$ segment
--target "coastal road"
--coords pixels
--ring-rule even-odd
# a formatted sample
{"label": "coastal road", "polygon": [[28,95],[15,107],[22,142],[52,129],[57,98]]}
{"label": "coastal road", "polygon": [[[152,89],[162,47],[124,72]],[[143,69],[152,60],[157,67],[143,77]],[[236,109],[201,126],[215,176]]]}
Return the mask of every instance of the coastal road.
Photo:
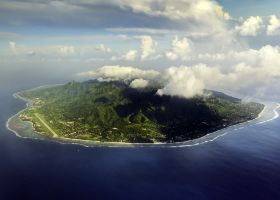
{"label": "coastal road", "polygon": [[35,113],[35,115],[46,128],[52,133],[54,138],[57,138],[58,136],[56,132],[50,127],[49,128],[48,124],[46,124],[44,120],[40,117],[38,113]]}

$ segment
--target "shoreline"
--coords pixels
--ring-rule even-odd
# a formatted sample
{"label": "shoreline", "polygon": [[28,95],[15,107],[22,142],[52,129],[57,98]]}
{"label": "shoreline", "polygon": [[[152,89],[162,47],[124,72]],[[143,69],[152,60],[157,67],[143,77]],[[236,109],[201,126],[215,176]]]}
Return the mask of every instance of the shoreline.
{"label": "shoreline", "polygon": [[[15,114],[9,118],[6,122],[6,128],[10,131],[14,133],[17,137],[24,138],[47,140],[57,142],[61,144],[72,144],[81,145],[87,147],[99,147],[97,146],[104,147],[181,147],[194,146],[202,144],[213,141],[221,137],[226,135],[230,132],[242,129],[246,127],[242,127],[236,128],[232,130],[226,131],[227,129],[231,129],[235,127],[245,125],[243,124],[248,124],[261,118],[263,114],[267,108],[267,103],[262,102],[265,105],[263,109],[256,118],[246,121],[228,126],[224,128],[206,134],[201,137],[185,141],[180,142],[168,143],[159,142],[155,143],[137,143],[115,142],[105,142],[90,140],[68,138],[60,136],[56,137],[48,137],[42,133],[35,130],[34,125],[31,121],[24,121],[27,123],[31,124],[33,132],[37,134],[41,138],[24,136],[20,134],[9,126],[12,119],[17,118],[19,119],[19,115],[26,110],[32,105],[32,100],[23,97],[18,94],[25,91],[30,91],[46,87],[52,87],[64,84],[52,84],[50,85],[45,85],[30,89],[17,92],[13,94],[14,98],[22,100],[26,102],[26,107]],[[272,118],[246,126],[251,126],[271,121],[279,117],[277,110],[280,106],[279,102],[274,104],[278,105],[273,109],[274,115]],[[211,139],[207,140],[207,138],[215,135],[216,133],[217,135]]]}

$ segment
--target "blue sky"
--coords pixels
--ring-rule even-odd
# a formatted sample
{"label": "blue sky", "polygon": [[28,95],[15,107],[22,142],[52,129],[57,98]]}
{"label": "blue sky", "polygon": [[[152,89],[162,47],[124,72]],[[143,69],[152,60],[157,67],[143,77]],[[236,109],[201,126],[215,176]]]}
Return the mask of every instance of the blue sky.
{"label": "blue sky", "polygon": [[243,16],[244,17],[252,16],[256,15],[267,16],[273,14],[279,15],[280,13],[279,6],[280,8],[280,1],[274,0],[224,0],[218,0],[218,1],[232,16],[237,17]]}
{"label": "blue sky", "polygon": [[[14,0],[0,0],[0,67],[20,65],[39,66],[76,66],[72,75],[80,79],[79,73],[97,69],[104,66],[131,67],[136,67],[140,69],[155,69],[164,73],[164,77],[169,77],[170,84],[181,82],[185,85],[191,80],[202,88],[218,88],[246,93],[250,91],[263,97],[269,92],[265,89],[274,84],[280,74],[279,51],[280,33],[280,2],[273,0],[249,0],[245,1],[229,0],[220,0],[216,1],[206,0],[112,0],[105,1],[99,0],[59,0],[55,1],[39,0],[28,0],[24,1]],[[183,73],[190,79],[177,81],[176,76],[167,76],[174,68]],[[213,80],[208,78],[212,73],[217,74],[217,78]],[[248,76],[255,76],[254,81],[248,81]],[[221,85],[221,80],[226,83]]]}

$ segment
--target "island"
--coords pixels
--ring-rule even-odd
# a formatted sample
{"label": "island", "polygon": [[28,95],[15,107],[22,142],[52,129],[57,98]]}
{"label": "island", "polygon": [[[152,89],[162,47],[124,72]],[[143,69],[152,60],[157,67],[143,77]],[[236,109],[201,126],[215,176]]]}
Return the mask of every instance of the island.
{"label": "island", "polygon": [[242,102],[241,100],[216,91],[205,90],[203,95],[187,98],[178,96],[158,95],[157,92],[160,86],[150,86],[143,88],[131,88],[128,83],[121,81],[107,81],[89,80],[91,81],[79,82],[73,81],[63,85],[58,85],[19,92],[17,96],[31,101],[33,103],[26,109],[20,113],[19,118],[24,121],[32,122],[34,130],[50,138],[61,138],[85,140],[104,142],[143,143],[167,143],[180,142],[195,139],[224,128],[233,125],[251,120],[257,117],[264,107],[263,104],[252,102]]}

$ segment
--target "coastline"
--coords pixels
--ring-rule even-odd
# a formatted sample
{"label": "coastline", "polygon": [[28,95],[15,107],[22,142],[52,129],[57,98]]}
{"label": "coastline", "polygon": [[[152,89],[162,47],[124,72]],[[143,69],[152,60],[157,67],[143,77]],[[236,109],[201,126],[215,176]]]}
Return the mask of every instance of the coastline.
{"label": "coastline", "polygon": [[[60,136],[56,137],[48,137],[42,133],[38,132],[34,129],[34,123],[27,121],[23,121],[32,126],[33,136],[25,136],[19,133],[10,126],[11,121],[16,118],[19,119],[19,115],[26,110],[32,105],[32,100],[20,96],[20,93],[26,91],[30,91],[46,87],[52,87],[64,84],[53,84],[51,85],[45,85],[30,89],[17,92],[13,94],[14,98],[22,100],[26,102],[26,107],[15,114],[8,119],[6,123],[6,128],[12,132],[18,137],[25,138],[49,140],[63,144],[72,144],[81,145],[87,147],[95,147],[99,146],[106,147],[181,147],[194,146],[202,144],[213,141],[219,138],[228,134],[229,132],[239,130],[245,128],[246,126],[250,126],[264,123],[275,119],[279,117],[277,110],[280,106],[280,104],[275,103],[276,107],[273,109],[274,115],[272,118],[263,121],[257,122],[263,115],[268,107],[267,103],[261,102],[265,105],[263,109],[256,118],[243,122],[231,125],[213,132],[208,133],[201,137],[190,140],[180,142],[168,143],[136,143],[114,142],[105,142],[89,140],[68,138]],[[33,137],[35,134],[40,137]],[[257,123],[250,124],[255,121]],[[246,125],[243,127],[241,126]]]}

